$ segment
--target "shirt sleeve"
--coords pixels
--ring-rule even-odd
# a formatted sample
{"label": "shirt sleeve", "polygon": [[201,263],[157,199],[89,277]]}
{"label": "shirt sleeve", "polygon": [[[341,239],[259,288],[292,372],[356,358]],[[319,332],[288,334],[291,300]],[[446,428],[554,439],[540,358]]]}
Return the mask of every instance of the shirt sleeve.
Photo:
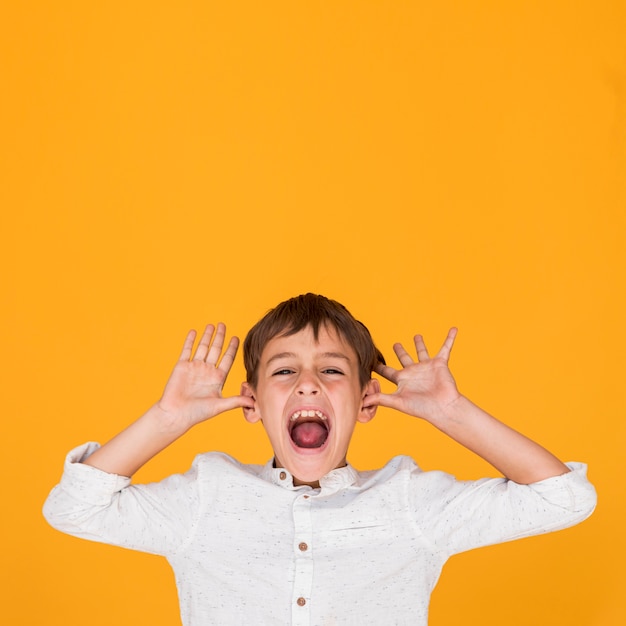
{"label": "shirt sleeve", "polygon": [[596,491],[586,476],[587,465],[580,463],[567,463],[570,472],[525,486],[503,478],[484,479],[476,481],[458,481],[451,476],[440,472],[415,473],[411,491],[413,508],[416,521],[423,535],[449,555],[488,545],[559,530],[578,524],[591,515],[596,506]]}
{"label": "shirt sleeve", "polygon": [[67,455],[63,475],[59,484],[53,488],[44,505],[43,512],[46,519],[54,528],[71,535],[95,541],[166,556],[177,551],[183,545],[194,530],[200,506],[196,464],[185,474],[171,476],[160,482],[142,485],[131,485],[129,478],[105,472],[82,462],[100,446],[96,443],[88,443],[73,450]]}

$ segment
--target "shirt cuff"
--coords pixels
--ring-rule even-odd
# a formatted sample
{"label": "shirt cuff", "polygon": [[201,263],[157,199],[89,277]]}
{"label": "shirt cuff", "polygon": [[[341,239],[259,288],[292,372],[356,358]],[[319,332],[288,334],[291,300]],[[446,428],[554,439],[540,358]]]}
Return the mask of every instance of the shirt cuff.
{"label": "shirt cuff", "polygon": [[111,495],[122,490],[130,484],[131,479],[127,477],[111,474],[82,462],[101,447],[97,442],[89,442],[71,450],[66,457],[63,476],[60,482],[60,487],[67,493],[78,500],[94,505],[107,505],[110,501]]}
{"label": "shirt cuff", "polygon": [[597,497],[595,489],[587,478],[587,465],[579,462],[569,462],[565,464],[570,470],[570,472],[543,480],[529,485],[533,490],[552,503],[574,512],[580,512],[586,517],[592,513],[596,505]]}

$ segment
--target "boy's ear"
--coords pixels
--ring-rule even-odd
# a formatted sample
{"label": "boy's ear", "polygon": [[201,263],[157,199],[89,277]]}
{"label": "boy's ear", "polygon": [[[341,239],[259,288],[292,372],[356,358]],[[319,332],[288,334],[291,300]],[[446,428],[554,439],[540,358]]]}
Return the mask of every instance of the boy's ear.
{"label": "boy's ear", "polygon": [[365,386],[361,409],[357,418],[357,421],[364,423],[368,422],[375,416],[377,408],[377,404],[368,404],[368,397],[375,394],[380,393],[380,382],[376,379],[370,379]]}
{"label": "boy's ear", "polygon": [[243,407],[244,418],[250,423],[254,423],[258,422],[262,418],[258,412],[254,390],[248,382],[243,382],[241,386],[241,395],[254,399],[254,408]]}

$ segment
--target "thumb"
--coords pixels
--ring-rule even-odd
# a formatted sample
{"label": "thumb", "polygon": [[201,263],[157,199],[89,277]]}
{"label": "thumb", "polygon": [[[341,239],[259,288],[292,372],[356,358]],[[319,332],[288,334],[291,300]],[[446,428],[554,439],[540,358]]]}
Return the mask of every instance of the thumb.
{"label": "thumb", "polygon": [[232,396],[221,398],[219,401],[219,408],[220,412],[224,412],[230,410],[240,408],[254,408],[254,402],[253,398],[247,396],[239,395],[236,396]]}
{"label": "thumb", "polygon": [[380,392],[369,394],[363,399],[363,405],[365,408],[373,406],[379,406],[401,410],[401,400],[394,394],[388,394]]}

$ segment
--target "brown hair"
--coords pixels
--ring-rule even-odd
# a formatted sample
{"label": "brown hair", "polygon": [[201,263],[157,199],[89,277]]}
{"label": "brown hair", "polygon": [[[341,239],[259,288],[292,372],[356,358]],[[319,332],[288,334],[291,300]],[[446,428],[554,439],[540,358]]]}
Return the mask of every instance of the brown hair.
{"label": "brown hair", "polygon": [[310,326],[317,341],[321,327],[332,328],[354,349],[358,360],[360,385],[364,388],[378,362],[385,363],[383,356],[376,347],[366,326],[354,318],[344,305],[321,295],[309,293],[294,297],[279,304],[256,323],[248,333],[243,343],[243,355],[247,376],[247,382],[253,387],[257,386],[258,368],[262,352],[268,342],[275,337],[293,335]]}

